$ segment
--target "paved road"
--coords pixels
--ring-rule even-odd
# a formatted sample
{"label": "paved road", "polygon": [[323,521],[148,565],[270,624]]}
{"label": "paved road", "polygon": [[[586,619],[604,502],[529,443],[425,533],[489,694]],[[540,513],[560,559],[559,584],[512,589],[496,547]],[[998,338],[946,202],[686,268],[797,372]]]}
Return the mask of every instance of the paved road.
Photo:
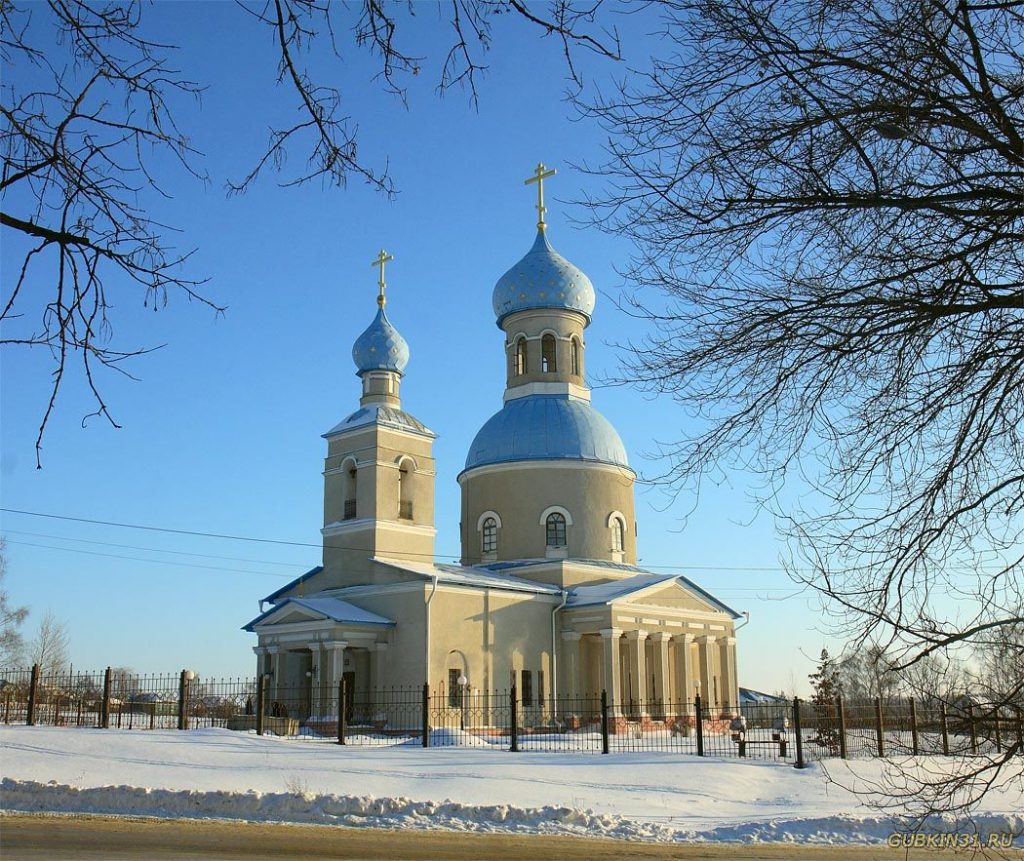
{"label": "paved road", "polygon": [[[798,847],[782,845],[659,845],[590,839],[354,829],[332,827],[141,819],[8,815],[0,818],[0,857],[5,861],[185,861],[316,861],[322,859],[413,861],[534,861],[553,858],[562,861],[615,861],[619,859],[678,859],[682,861],[785,861],[894,861],[931,858],[951,853],[911,853],[879,847]],[[1024,853],[1013,853],[1014,859],[1024,859]]]}

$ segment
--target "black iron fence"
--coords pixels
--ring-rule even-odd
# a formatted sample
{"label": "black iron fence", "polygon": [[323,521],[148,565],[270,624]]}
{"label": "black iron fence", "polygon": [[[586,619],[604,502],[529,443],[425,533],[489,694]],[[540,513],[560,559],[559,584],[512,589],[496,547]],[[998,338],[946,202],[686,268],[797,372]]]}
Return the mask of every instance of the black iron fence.
{"label": "black iron fence", "polygon": [[966,696],[952,702],[933,698],[811,703],[799,700],[745,703],[736,709],[694,701],[636,703],[610,700],[604,693],[523,701],[516,689],[485,691],[440,686],[376,689],[358,688],[345,678],[330,690],[311,681],[294,689],[271,685],[269,679],[206,679],[187,671],[166,675],[140,675],[125,671],[46,673],[38,668],[0,671],[0,718],[4,723],[146,730],[210,727],[347,745],[471,746],[504,750],[603,753],[664,751],[701,756],[758,758],[791,762],[801,768],[808,759],[1024,753],[1024,726],[1021,709],[990,706]]}

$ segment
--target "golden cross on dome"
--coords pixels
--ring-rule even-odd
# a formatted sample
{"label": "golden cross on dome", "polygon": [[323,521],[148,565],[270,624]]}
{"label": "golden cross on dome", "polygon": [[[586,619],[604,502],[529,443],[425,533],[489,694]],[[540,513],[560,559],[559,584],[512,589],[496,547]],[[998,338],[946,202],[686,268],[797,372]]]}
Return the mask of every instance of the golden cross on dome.
{"label": "golden cross on dome", "polygon": [[543,188],[543,183],[544,179],[554,176],[558,172],[554,169],[547,170],[543,163],[538,163],[533,175],[524,181],[524,184],[536,183],[538,187],[538,202],[536,206],[538,213],[538,229],[542,231],[547,227],[544,218],[546,210],[544,205]]}
{"label": "golden cross on dome", "polygon": [[379,266],[379,282],[378,280],[379,293],[377,301],[379,306],[383,308],[386,302],[385,295],[385,291],[386,287],[384,273],[386,263],[394,260],[393,256],[388,254],[385,250],[381,249],[377,258],[371,262],[371,266]]}

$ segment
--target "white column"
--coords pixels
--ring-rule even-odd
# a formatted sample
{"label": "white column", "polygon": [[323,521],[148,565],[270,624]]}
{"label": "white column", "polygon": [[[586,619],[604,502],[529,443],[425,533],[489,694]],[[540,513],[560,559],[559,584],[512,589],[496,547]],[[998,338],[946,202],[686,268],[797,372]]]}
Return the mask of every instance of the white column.
{"label": "white column", "polygon": [[607,695],[610,715],[617,716],[621,714],[619,707],[622,700],[622,693],[619,681],[620,645],[621,630],[617,628],[600,629],[603,645],[603,681],[604,689]]}
{"label": "white column", "polygon": [[732,713],[739,709],[739,697],[735,661],[735,647],[737,641],[735,637],[726,637],[719,640],[720,648],[721,683],[721,697],[724,705]]}
{"label": "white column", "polygon": [[682,715],[693,715],[693,702],[695,693],[691,663],[691,654],[694,638],[693,634],[685,633],[673,637],[673,642],[676,646],[675,665],[675,690],[673,696]]}
{"label": "white column", "polygon": [[267,673],[266,663],[267,647],[263,646],[253,646],[253,652],[257,658],[257,664],[256,673],[257,683]]}
{"label": "white column", "polygon": [[[334,703],[338,697],[339,685],[343,672],[345,648],[348,646],[346,641],[326,641],[322,645],[325,652],[321,667],[323,695],[326,703]],[[326,709],[331,711],[333,715],[333,709]]]}
{"label": "white column", "polygon": [[651,672],[654,678],[654,699],[659,703],[656,708],[657,716],[664,718],[669,698],[669,682],[668,651],[671,635],[667,632],[655,632],[650,635],[653,644]]}
{"label": "white column", "polygon": [[[558,694],[569,699],[573,699],[579,696],[581,685],[580,649],[581,633],[564,629],[561,633],[561,687]],[[570,705],[568,710],[575,711],[574,706]]]}
{"label": "white column", "polygon": [[698,645],[700,674],[700,693],[703,707],[709,712],[718,706],[714,701],[714,688],[712,683],[713,671],[713,648],[716,638],[710,635],[705,635],[697,638]]}
{"label": "white column", "polygon": [[284,688],[285,681],[282,677],[283,669],[283,662],[282,647],[274,645],[267,647],[267,651],[271,658],[270,675],[271,673],[271,681],[269,693],[271,701],[279,700],[281,696],[280,692]]}
{"label": "white column", "polygon": [[306,644],[312,654],[311,675],[308,680],[310,684],[310,705],[311,717],[320,717],[322,712],[322,681],[321,672],[323,663],[322,658],[321,642],[317,641]]}
{"label": "white column", "polygon": [[388,643],[379,642],[374,644],[370,655],[371,667],[371,686],[374,690],[373,696],[378,699],[381,698],[379,693],[384,686],[386,678],[385,670],[386,666]]}
{"label": "white column", "polygon": [[633,703],[635,715],[642,719],[647,714],[646,701],[647,677],[645,647],[645,641],[648,635],[646,631],[636,630],[626,632],[626,638],[629,645],[629,651],[628,655],[629,665],[630,687],[629,696]]}

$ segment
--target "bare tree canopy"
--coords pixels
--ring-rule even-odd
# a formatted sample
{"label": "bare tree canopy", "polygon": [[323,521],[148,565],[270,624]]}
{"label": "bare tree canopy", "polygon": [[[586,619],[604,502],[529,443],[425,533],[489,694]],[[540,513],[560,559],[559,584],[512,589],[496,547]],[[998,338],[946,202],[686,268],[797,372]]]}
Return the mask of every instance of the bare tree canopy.
{"label": "bare tree canopy", "polygon": [[18,665],[23,660],[24,640],[20,627],[28,615],[28,608],[12,606],[4,581],[7,573],[6,548],[6,539],[0,535],[0,667],[9,667]]}
{"label": "bare tree canopy", "polygon": [[[677,399],[692,418],[678,442],[665,445],[670,465],[663,479],[677,491],[692,492],[730,467],[754,471],[764,479],[757,492],[790,539],[792,574],[821,593],[841,635],[883,648],[897,670],[956,649],[982,650],[1008,640],[1024,609],[1024,4],[909,0],[680,2],[663,3],[666,53],[614,94],[582,109],[607,126],[614,191],[597,205],[599,224],[634,238],[640,250],[626,276],[638,286],[631,308],[653,324],[648,341],[631,345],[625,379]],[[1003,679],[998,701],[1019,700],[1024,681],[1020,675]]]}
{"label": "bare tree canopy", "polygon": [[[145,201],[169,195],[174,184],[158,168],[169,161],[198,183],[208,181],[201,158],[174,114],[182,95],[199,98],[204,86],[175,66],[175,46],[163,43],[147,24],[145,3],[51,0],[36,3],[0,0],[0,56],[5,70],[0,99],[0,152],[2,156],[0,236],[28,241],[21,266],[6,273],[0,300],[3,347],[41,346],[53,355],[53,378],[36,439],[37,466],[45,430],[69,371],[80,371],[95,403],[95,414],[118,426],[101,393],[99,370],[126,371],[125,361],[147,350],[115,341],[114,306],[129,297],[157,309],[175,295],[199,302],[215,312],[223,310],[187,264],[191,251],[175,248],[173,228],[161,222]],[[404,81],[419,73],[427,58],[412,55],[398,36],[416,30],[413,4],[331,3],[326,0],[271,0],[237,5],[241,33],[273,36],[266,60],[277,67],[277,83],[297,110],[294,124],[273,125],[262,156],[241,175],[224,180],[230,193],[244,192],[267,172],[276,172],[284,186],[313,182],[340,188],[355,177],[390,195],[395,190],[384,153],[368,158],[358,150],[357,121],[342,110],[342,91],[308,71],[315,66],[333,81],[345,80],[340,50],[343,38],[378,61],[382,88],[404,99]],[[568,0],[529,5],[519,0],[461,0],[435,9],[451,25],[449,43],[437,46],[438,91],[464,86],[474,101],[496,18],[510,13],[560,42],[570,78],[579,81],[572,57],[576,49],[618,59],[618,37],[593,25],[601,0],[579,4]]]}
{"label": "bare tree canopy", "polygon": [[46,674],[53,674],[68,666],[70,658],[70,651],[68,634],[65,624],[49,609],[41,619],[37,633],[30,646],[30,657],[32,665],[38,665]]}

